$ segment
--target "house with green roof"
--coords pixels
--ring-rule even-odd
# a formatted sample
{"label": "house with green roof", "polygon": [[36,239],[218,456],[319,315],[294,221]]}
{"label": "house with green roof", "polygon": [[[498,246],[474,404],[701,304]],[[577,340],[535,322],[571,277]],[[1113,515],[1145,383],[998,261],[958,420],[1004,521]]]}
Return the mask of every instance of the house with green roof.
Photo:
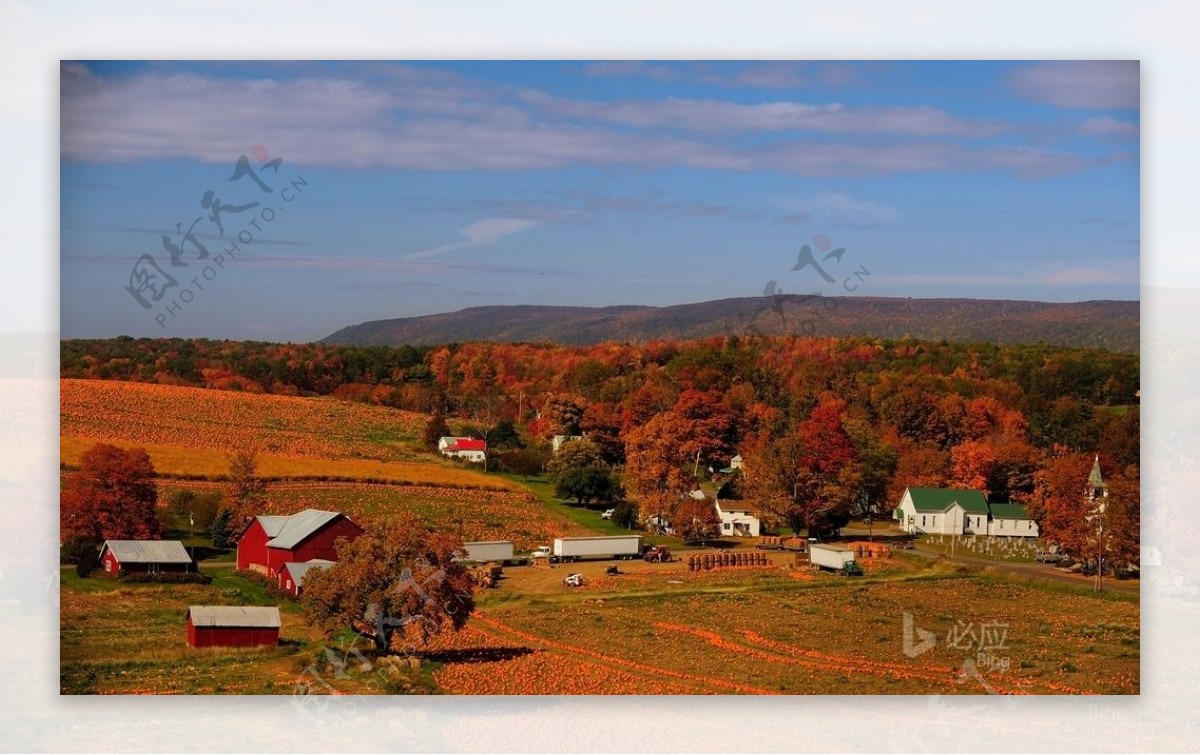
{"label": "house with green roof", "polygon": [[968,489],[911,487],[906,489],[903,498],[892,514],[904,531],[913,534],[935,534],[956,536],[971,535],[1002,537],[1038,537],[1037,524],[1028,515],[1024,507],[1016,504],[1000,503],[989,504],[981,491]]}
{"label": "house with green roof", "polygon": [[989,510],[987,500],[979,490],[944,488],[919,488],[911,487],[906,489],[901,501],[893,514],[905,532],[916,534],[922,533],[952,535],[977,534],[986,536],[989,520]]}
{"label": "house with green roof", "polygon": [[1024,505],[1010,503],[992,503],[990,507],[990,517],[988,535],[995,537],[1038,537],[1040,531],[1037,524],[1028,514]]}

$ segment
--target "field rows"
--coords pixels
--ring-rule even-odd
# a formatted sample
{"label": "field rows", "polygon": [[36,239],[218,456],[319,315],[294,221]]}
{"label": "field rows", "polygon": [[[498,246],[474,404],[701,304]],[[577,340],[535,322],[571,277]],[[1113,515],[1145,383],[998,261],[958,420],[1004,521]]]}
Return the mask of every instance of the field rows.
{"label": "field rows", "polygon": [[[260,454],[257,458],[259,475],[268,478],[287,478],[375,480],[401,484],[514,490],[520,487],[504,479],[457,467],[437,461],[418,462],[345,459],[327,459]],[[156,445],[123,440],[65,436],[60,437],[60,462],[70,468],[78,466],[82,454],[96,443],[101,441],[127,448],[139,447],[147,450],[157,473],[167,476],[217,479],[227,474],[229,464],[226,450]]]}
{"label": "field rows", "polygon": [[132,382],[64,379],[60,381],[61,435],[145,445],[222,450],[251,448],[263,453],[286,457],[395,460],[411,456],[404,444],[419,438],[427,418],[422,414],[324,398],[308,398],[244,393]]}
{"label": "field rows", "polygon": [[[1003,694],[1137,694],[1139,684],[1138,615],[1136,602],[1100,600],[1070,592],[1056,592],[992,577],[902,580],[862,585],[814,582],[788,592],[759,582],[747,592],[669,593],[645,597],[611,595],[570,604],[526,605],[513,609],[501,604],[476,620],[485,628],[517,640],[523,645],[593,663],[610,664],[671,681],[689,680],[715,691],[876,694],[980,694],[991,690]],[[1001,645],[989,651],[1006,666],[989,668],[976,652],[983,645],[952,640],[955,627],[980,637],[983,624],[1002,628]],[[911,659],[902,652],[903,614],[937,635],[936,647]],[[466,679],[462,669],[454,675],[454,684],[463,689],[497,682]],[[491,678],[507,674],[501,663],[478,673]]]}

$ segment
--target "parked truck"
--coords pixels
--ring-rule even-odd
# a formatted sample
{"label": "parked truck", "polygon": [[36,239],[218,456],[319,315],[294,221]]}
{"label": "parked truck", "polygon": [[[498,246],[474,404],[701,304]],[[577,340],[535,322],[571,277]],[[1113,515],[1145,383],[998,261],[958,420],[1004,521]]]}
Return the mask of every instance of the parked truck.
{"label": "parked truck", "polygon": [[642,536],[638,535],[612,536],[555,538],[552,554],[554,558],[562,562],[567,562],[590,558],[636,559],[642,557]]}
{"label": "parked truck", "polygon": [[841,545],[821,543],[809,543],[810,564],[814,568],[821,568],[839,572],[848,576],[857,576],[863,573],[861,569],[856,563],[854,552],[849,548]]}
{"label": "parked truck", "polygon": [[510,563],[515,559],[514,543],[510,541],[475,541],[463,543],[468,556],[463,560],[480,563],[495,562],[502,564]]}

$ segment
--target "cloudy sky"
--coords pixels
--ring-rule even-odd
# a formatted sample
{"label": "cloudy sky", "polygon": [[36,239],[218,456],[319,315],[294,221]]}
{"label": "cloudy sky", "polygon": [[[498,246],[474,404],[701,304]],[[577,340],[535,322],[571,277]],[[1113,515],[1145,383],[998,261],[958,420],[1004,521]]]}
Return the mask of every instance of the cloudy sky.
{"label": "cloudy sky", "polygon": [[[308,341],[363,320],[437,313],[486,304],[663,305],[761,294],[768,280],[787,293],[846,294],[841,282],[855,270],[866,269],[855,295],[1075,300],[1139,298],[1139,80],[1137,63],[767,62],[621,62],[479,63],[68,62],[61,69],[61,330],[64,337],[167,336]],[[794,267],[806,243],[827,275]]]}

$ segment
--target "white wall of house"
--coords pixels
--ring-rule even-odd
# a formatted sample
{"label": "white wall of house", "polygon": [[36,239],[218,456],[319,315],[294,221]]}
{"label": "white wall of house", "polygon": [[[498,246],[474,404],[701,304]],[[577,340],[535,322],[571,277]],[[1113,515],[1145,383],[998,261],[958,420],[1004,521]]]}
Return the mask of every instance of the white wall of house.
{"label": "white wall of house", "polygon": [[556,435],[552,437],[552,452],[557,453],[563,444],[573,441],[582,440],[584,436]]}
{"label": "white wall of house", "polygon": [[923,533],[947,535],[956,535],[973,534],[982,536],[989,533],[989,518],[986,514],[968,513],[956,502],[943,512],[918,512],[912,500],[910,493],[906,490],[895,514],[902,529],[908,533]]}
{"label": "white wall of house", "polygon": [[1039,536],[1039,531],[1037,523],[1030,519],[1011,519],[999,518],[992,520],[989,524],[988,535],[995,537],[1024,537],[1035,538]]}
{"label": "white wall of house", "polygon": [[721,503],[717,501],[716,509],[721,522],[721,534],[736,537],[759,537],[761,532],[761,521],[746,509],[738,509],[723,507]]}
{"label": "white wall of house", "polygon": [[472,462],[481,463],[486,459],[486,452],[479,450],[459,450],[446,453],[446,455]]}
{"label": "white wall of house", "polygon": [[908,533],[928,533],[939,534],[944,523],[945,515],[940,513],[931,514],[918,512],[912,500],[910,492],[906,490],[900,504],[896,509],[902,529]]}

